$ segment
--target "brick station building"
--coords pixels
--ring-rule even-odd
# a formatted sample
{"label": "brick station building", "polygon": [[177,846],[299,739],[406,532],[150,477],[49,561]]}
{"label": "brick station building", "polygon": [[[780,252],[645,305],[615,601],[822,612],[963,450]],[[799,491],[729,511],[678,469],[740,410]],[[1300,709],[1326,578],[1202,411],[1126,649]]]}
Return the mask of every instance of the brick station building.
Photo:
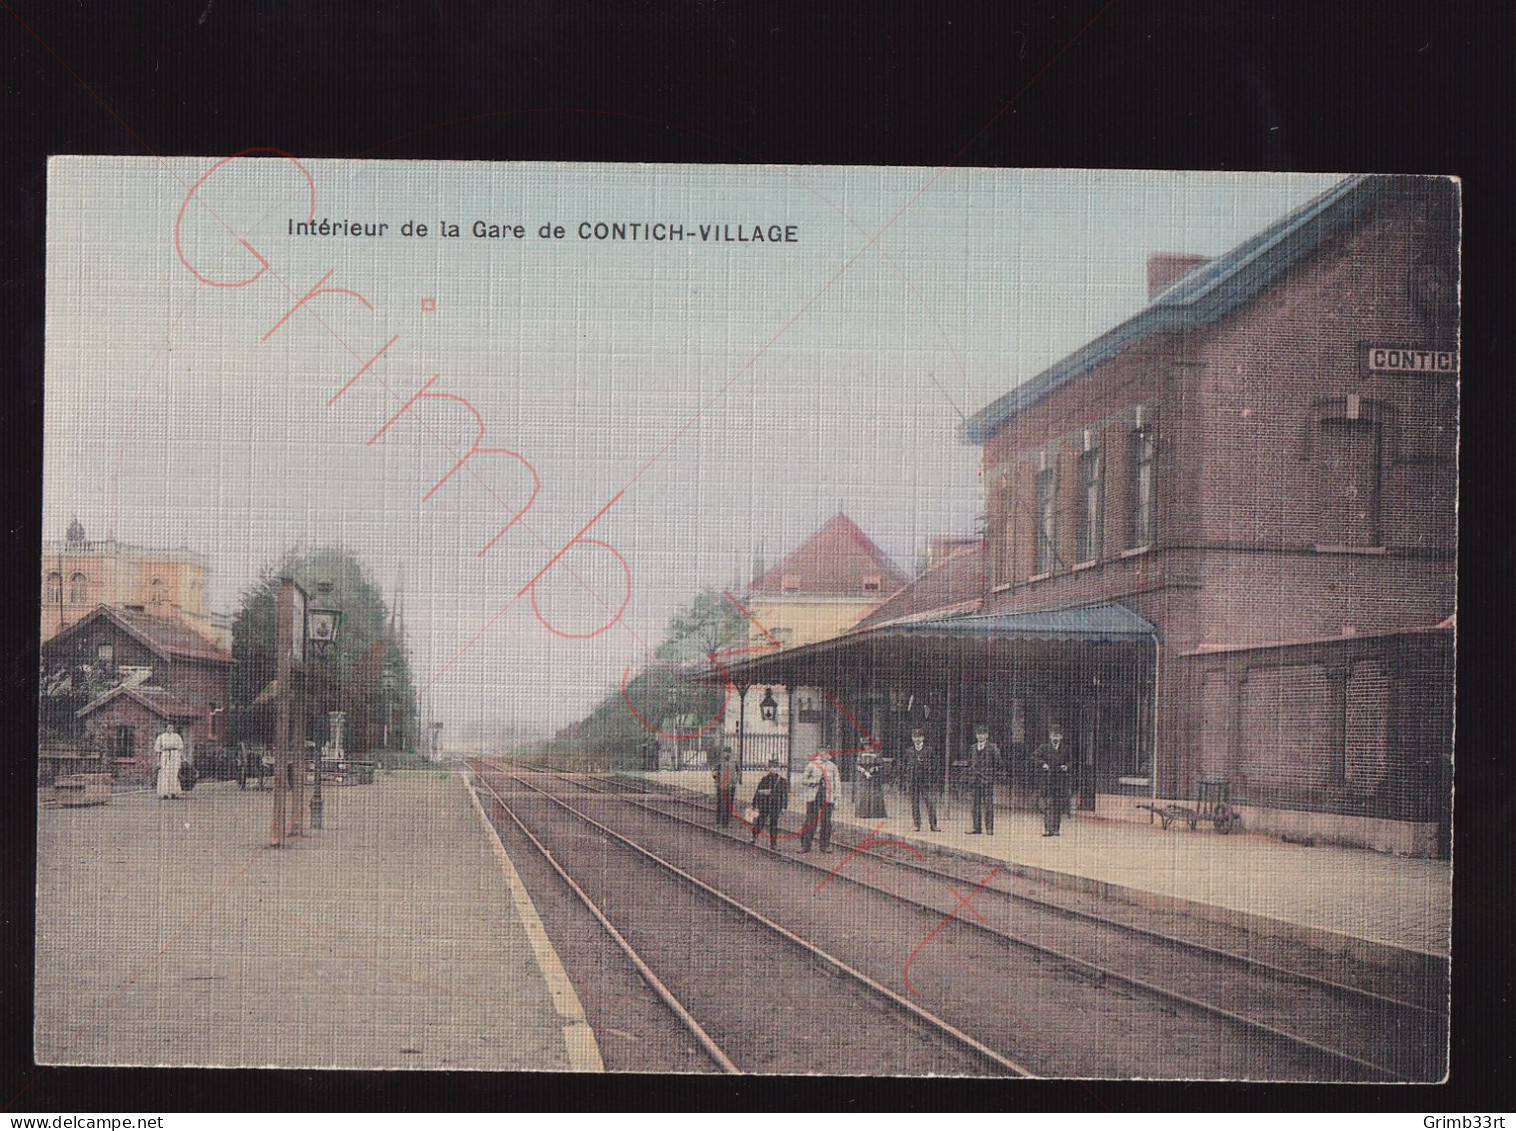
{"label": "brick station building", "polygon": [[935,744],[961,750],[974,721],[988,721],[1017,775],[1048,723],[1059,722],[1077,750],[1076,805],[1105,817],[1148,819],[1141,802],[1195,799],[1202,781],[1227,782],[1249,828],[1425,856],[1445,851],[1450,789],[1456,563],[1458,197],[1455,183],[1431,178],[1350,177],[1216,260],[1165,254],[1150,258],[1147,307],[981,410],[965,424],[965,439],[981,447],[987,524],[978,601],[964,600],[973,561],[964,558],[955,586],[940,572],[917,583],[949,589],[939,609],[906,593],[847,636],[748,662],[739,678],[831,687],[880,742],[898,741],[909,718],[927,722]]}

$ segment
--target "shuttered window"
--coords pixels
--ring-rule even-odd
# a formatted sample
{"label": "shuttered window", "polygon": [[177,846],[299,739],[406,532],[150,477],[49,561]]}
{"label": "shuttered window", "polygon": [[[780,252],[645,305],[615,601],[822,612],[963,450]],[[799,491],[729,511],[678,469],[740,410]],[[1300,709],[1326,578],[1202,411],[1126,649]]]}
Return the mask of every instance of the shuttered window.
{"label": "shuttered window", "polygon": [[1375,789],[1385,778],[1388,767],[1389,680],[1381,664],[1375,661],[1364,661],[1354,665],[1347,682],[1343,775],[1348,784],[1366,790]]}
{"label": "shuttered window", "polygon": [[993,507],[988,519],[987,528],[990,533],[989,551],[992,574],[992,584],[997,586],[1010,583],[1014,578],[1013,556],[1016,539],[1015,522],[1015,501],[1012,487],[1007,487],[993,494]]}
{"label": "shuttered window", "polygon": [[1138,425],[1130,434],[1128,506],[1129,510],[1128,547],[1135,549],[1151,545],[1154,538],[1156,493],[1156,439],[1154,429],[1148,425]]}
{"label": "shuttered window", "polygon": [[1038,473],[1036,481],[1036,508],[1037,520],[1036,571],[1039,575],[1052,572],[1058,559],[1056,546],[1057,524],[1056,473],[1054,466],[1048,466]]}
{"label": "shuttered window", "polygon": [[1105,482],[1103,449],[1096,445],[1081,453],[1079,461],[1079,505],[1076,552],[1076,560],[1080,562],[1094,561],[1101,556]]}
{"label": "shuttered window", "polygon": [[1320,799],[1320,792],[1338,781],[1338,756],[1335,748],[1338,719],[1331,683],[1324,665],[1306,664],[1283,667],[1252,669],[1246,674],[1242,696],[1241,739],[1250,787],[1258,801],[1303,805]]}
{"label": "shuttered window", "polygon": [[1011,467],[1011,485],[1007,500],[1006,516],[1007,549],[1006,560],[1007,572],[1003,579],[1006,583],[1036,573],[1037,517],[1035,505],[1036,471],[1028,462],[1019,461]]}
{"label": "shuttered window", "polygon": [[1379,520],[1381,475],[1380,425],[1369,419],[1328,418],[1320,421],[1317,440],[1313,449],[1313,476],[1317,493],[1317,543],[1325,545],[1358,546],[1376,546],[1380,544]]}
{"label": "shuttered window", "polygon": [[1201,689],[1201,724],[1199,762],[1199,777],[1203,779],[1224,780],[1231,778],[1233,698],[1229,692],[1229,679],[1223,671],[1205,674]]}

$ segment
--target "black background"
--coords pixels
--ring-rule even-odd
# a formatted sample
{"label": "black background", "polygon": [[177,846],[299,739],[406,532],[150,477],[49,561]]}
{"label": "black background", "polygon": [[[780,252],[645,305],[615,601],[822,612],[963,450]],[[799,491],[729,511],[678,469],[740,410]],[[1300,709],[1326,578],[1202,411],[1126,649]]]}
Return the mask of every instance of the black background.
{"label": "black background", "polygon": [[[702,1109],[713,1111],[914,1110],[931,1126],[959,1106],[1004,1110],[1427,1111],[1511,1110],[1512,749],[1505,720],[1513,669],[1507,634],[1516,543],[1503,506],[1511,477],[1510,182],[1512,16],[1508,5],[1174,2],[1079,0],[1027,3],[617,3],[302,4],[208,0],[147,6],[83,0],[0,0],[5,146],[0,282],[12,379],[2,413],[9,474],[1,479],[14,573],[4,611],[9,745],[0,757],[5,807],[1,1116],[39,1111]],[[1023,1083],[773,1081],[732,1079],[51,1069],[30,1060],[35,729],[46,156],[60,152],[222,156],[253,145],[314,157],[1112,167],[1458,174],[1466,208],[1453,1057],[1450,1083],[1435,1088]]]}

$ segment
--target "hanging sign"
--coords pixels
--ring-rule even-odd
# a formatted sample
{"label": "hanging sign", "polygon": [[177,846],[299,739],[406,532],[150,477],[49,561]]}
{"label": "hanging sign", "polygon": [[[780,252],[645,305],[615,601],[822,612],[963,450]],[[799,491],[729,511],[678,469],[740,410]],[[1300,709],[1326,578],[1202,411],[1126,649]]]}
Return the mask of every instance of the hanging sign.
{"label": "hanging sign", "polygon": [[1459,370],[1458,352],[1454,350],[1431,350],[1392,346],[1371,346],[1365,346],[1367,370],[1372,373],[1439,374],[1456,375]]}

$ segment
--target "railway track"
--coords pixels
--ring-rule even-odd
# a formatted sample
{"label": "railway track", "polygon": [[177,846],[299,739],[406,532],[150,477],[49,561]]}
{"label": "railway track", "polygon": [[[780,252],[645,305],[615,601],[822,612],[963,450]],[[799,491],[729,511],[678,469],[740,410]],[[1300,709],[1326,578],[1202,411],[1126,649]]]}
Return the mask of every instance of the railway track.
{"label": "railway track", "polygon": [[[1028,897],[993,885],[993,878],[973,892],[972,913],[952,917],[952,929],[990,935],[1005,945],[1029,950],[1102,985],[1115,985],[1190,1012],[1199,1012],[1231,1030],[1230,1039],[1272,1049],[1291,1047],[1313,1064],[1312,1079],[1429,1080],[1441,1077],[1445,1042],[1445,1014],[1413,1003],[1329,981],[1141,927]],[[826,879],[869,887],[925,911],[953,915],[962,887],[976,882],[972,878],[943,871],[911,857],[900,842],[885,842],[888,850],[844,844],[845,862]],[[703,822],[691,821],[606,780],[563,778],[590,792],[718,838],[737,839]],[[656,798],[709,810],[709,805],[672,794]],[[818,866],[796,858],[795,864]]]}
{"label": "railway track", "polygon": [[[551,794],[511,774],[503,775],[599,833],[602,845],[616,847],[622,861],[612,870],[602,856],[598,875],[574,877],[538,834],[547,826],[562,834],[540,811],[530,816],[538,832],[520,815],[522,796],[508,797],[481,773],[477,785],[584,905],[674,1017],[693,1035],[713,1066],[721,1072],[832,1073],[890,1072],[878,1059],[886,1050],[892,1062],[915,1064],[921,1074],[1028,1076],[1027,1069],[869,977],[834,955]],[[702,944],[742,955],[739,984],[707,964],[690,963],[688,931],[673,938],[650,920],[650,908],[701,926]],[[806,979],[798,1009],[781,995],[770,1001],[765,988],[794,986],[797,968],[805,964],[832,977]],[[848,1017],[850,1032],[844,1036],[821,1020],[832,1017]],[[619,886],[604,881],[609,873],[628,881]],[[778,938],[786,945],[782,950],[766,944]],[[586,886],[602,888],[593,896]]]}
{"label": "railway track", "polygon": [[[1301,965],[1294,966],[1239,952],[1243,947],[1227,947],[1199,942],[1193,937],[1169,933],[1116,916],[1099,914],[1063,901],[1038,896],[997,884],[994,889],[1019,902],[1076,920],[1112,927],[1192,952],[1228,961],[1280,977],[1297,980],[1365,1002],[1404,1009],[1411,1015],[1430,1022],[1445,1017],[1448,985],[1446,960],[1423,977],[1408,979],[1403,970],[1384,975],[1387,985],[1379,989],[1314,972]],[[709,813],[711,801],[665,785],[643,782],[630,782],[622,777],[576,777],[593,788],[609,786],[640,799],[671,803],[693,812]],[[965,882],[967,877],[900,856],[889,857],[865,848],[862,854],[889,860],[944,880]],[[942,851],[934,846],[921,845],[933,854]],[[1243,938],[1246,946],[1256,946],[1256,940]],[[1390,989],[1402,992],[1403,997],[1384,991]],[[1043,886],[1027,880],[1028,887]]]}

